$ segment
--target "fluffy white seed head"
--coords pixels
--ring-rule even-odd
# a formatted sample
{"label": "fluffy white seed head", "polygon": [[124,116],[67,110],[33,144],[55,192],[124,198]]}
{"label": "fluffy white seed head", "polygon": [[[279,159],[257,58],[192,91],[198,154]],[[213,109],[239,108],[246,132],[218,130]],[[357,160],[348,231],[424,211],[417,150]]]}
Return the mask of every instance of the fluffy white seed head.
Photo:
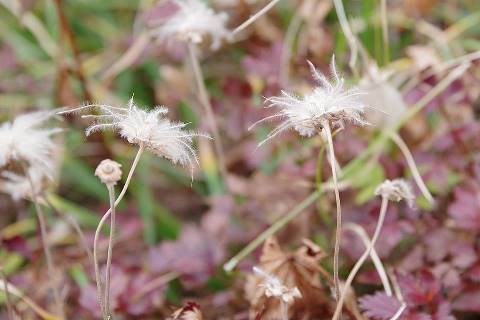
{"label": "fluffy white seed head", "polygon": [[13,162],[20,162],[36,168],[44,172],[45,176],[53,177],[56,165],[55,160],[55,156],[58,152],[58,147],[52,139],[52,135],[61,131],[59,128],[45,128],[45,123],[55,114],[52,112],[39,111],[18,116],[11,122],[7,122],[0,125],[0,167],[3,167]]}
{"label": "fluffy white seed head", "polygon": [[211,42],[211,47],[214,51],[219,48],[223,40],[231,38],[231,32],[227,29],[226,24],[228,16],[225,12],[217,13],[206,5],[206,3],[200,0],[172,0],[178,7],[178,11],[174,13],[171,17],[153,29],[153,33],[159,40],[168,42],[174,40],[185,42],[197,43],[201,43],[208,37]]}
{"label": "fluffy white seed head", "polygon": [[281,300],[285,303],[290,304],[294,299],[303,297],[297,287],[290,289],[285,286],[278,278],[266,272],[258,267],[253,267],[253,271],[260,277],[264,280],[260,286],[264,288],[265,292],[265,296],[269,297],[273,297]]}
{"label": "fluffy white seed head", "polygon": [[377,195],[388,198],[388,200],[398,202],[404,199],[411,207],[415,199],[414,195],[409,184],[405,180],[401,179],[388,180],[388,179],[381,184],[376,188],[375,195]]}
{"label": "fluffy white seed head", "polygon": [[100,162],[95,171],[95,174],[104,184],[109,185],[116,185],[119,180],[120,180],[122,176],[121,165],[118,163],[109,159],[105,159]]}
{"label": "fluffy white seed head", "polygon": [[38,196],[52,181],[44,173],[42,168],[34,166],[28,167],[28,176],[19,174],[9,171],[5,171],[1,173],[0,186],[0,190],[5,193],[10,195],[15,202],[24,199],[32,199],[34,194]]}
{"label": "fluffy white seed head", "polygon": [[263,122],[274,119],[281,119],[284,121],[274,129],[260,145],[268,141],[279,134],[290,129],[295,129],[300,135],[310,137],[322,130],[326,122],[333,128],[343,128],[345,124],[349,122],[359,125],[366,125],[369,123],[364,120],[363,115],[366,107],[358,97],[363,93],[356,88],[346,88],[344,79],[340,77],[336,70],[334,57],[332,57],[331,68],[331,79],[320,72],[308,61],[314,78],[318,84],[312,92],[302,97],[283,91],[281,95],[267,98],[268,108],[273,107],[280,109],[276,114],[269,116],[255,123],[252,127]]}
{"label": "fluffy white seed head", "polygon": [[83,118],[90,118],[94,119],[94,123],[86,129],[86,134],[89,135],[96,131],[112,130],[116,131],[125,139],[130,143],[145,147],[157,156],[163,157],[175,164],[179,164],[183,166],[190,166],[191,172],[193,177],[193,171],[194,163],[199,163],[196,153],[193,147],[193,137],[202,137],[211,138],[207,135],[191,131],[185,129],[186,123],[170,121],[166,116],[168,110],[163,107],[157,107],[150,111],[140,109],[133,101],[133,96],[126,107],[117,107],[106,105],[88,105],[63,112],[62,113],[80,112],[86,110],[98,110],[98,115],[90,114],[84,115]]}

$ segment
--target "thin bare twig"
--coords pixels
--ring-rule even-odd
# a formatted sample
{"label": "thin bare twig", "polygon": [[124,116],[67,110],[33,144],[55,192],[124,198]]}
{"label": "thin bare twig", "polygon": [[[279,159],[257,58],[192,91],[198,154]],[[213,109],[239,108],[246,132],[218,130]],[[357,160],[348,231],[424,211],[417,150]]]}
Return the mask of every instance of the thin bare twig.
{"label": "thin bare twig", "polygon": [[29,306],[38,316],[44,320],[61,320],[63,319],[51,314],[45,310],[37,304],[31,299],[19,290],[17,287],[10,283],[0,279],[0,290],[6,290],[13,295],[19,298]]}
{"label": "thin bare twig", "polygon": [[195,79],[199,97],[199,99],[204,109],[208,123],[212,132],[214,139],[214,145],[216,153],[218,158],[220,171],[224,182],[227,187],[227,168],[226,168],[224,152],[218,127],[213,111],[208,92],[205,86],[203,74],[200,66],[197,51],[197,46],[189,41],[188,46],[189,56]]}
{"label": "thin bare twig", "polygon": [[30,184],[32,201],[34,204],[35,210],[37,214],[40,231],[40,236],[43,249],[46,260],[47,266],[47,270],[51,283],[51,285],[58,314],[63,320],[65,317],[63,302],[61,298],[60,291],[58,287],[58,283],[55,271],[53,259],[49,242],[48,241],[48,235],[44,212],[38,201],[38,197],[35,191],[35,187],[32,179],[28,171],[28,169],[24,164],[23,169],[25,174]]}
{"label": "thin bare twig", "polygon": [[73,218],[57,209],[48,198],[47,196],[43,195],[42,194],[42,199],[52,211],[65,220],[76,232],[80,242],[89,259],[89,260],[93,260],[93,254],[91,250],[88,245],[85,235],[81,229],[81,228],[77,221]]}
{"label": "thin bare twig", "polygon": [[266,13],[277,4],[280,0],[273,0],[269,3],[259,11],[244,22],[239,26],[232,31],[232,35],[234,36],[246,28]]}
{"label": "thin bare twig", "polygon": [[82,63],[80,57],[80,53],[78,48],[76,44],[74,35],[71,29],[66,15],[63,9],[62,0],[54,0],[62,34],[69,44],[72,52],[75,65],[74,70],[75,74],[79,81],[83,91],[85,100],[90,101],[92,100],[92,96],[89,90],[86,78],[83,72],[82,67]]}

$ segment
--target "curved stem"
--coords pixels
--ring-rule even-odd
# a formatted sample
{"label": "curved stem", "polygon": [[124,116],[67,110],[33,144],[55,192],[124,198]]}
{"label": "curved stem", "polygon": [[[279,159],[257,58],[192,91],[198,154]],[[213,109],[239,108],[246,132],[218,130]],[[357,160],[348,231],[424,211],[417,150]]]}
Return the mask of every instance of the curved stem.
{"label": "curved stem", "polygon": [[334,150],[331,129],[329,124],[326,120],[323,125],[327,137],[327,141],[329,149],[330,164],[331,168],[335,194],[336,206],[336,233],[335,237],[334,258],[334,276],[335,296],[338,303],[340,294],[339,265],[339,256],[340,250],[342,221],[341,206],[338,184],[336,166],[336,160]]}
{"label": "curved stem", "polygon": [[[380,278],[385,291],[388,296],[392,296],[393,292],[386,272],[382,262],[377,253],[373,245],[371,250],[370,255],[378,274]],[[371,245],[371,241],[368,236],[364,228],[359,225],[351,223],[344,226],[344,229],[349,229],[356,233],[362,241],[366,249]]]}
{"label": "curved stem", "polygon": [[[111,213],[112,209],[109,209],[103,216],[100,221],[95,232],[94,241],[93,256],[95,273],[97,288],[99,303],[104,317],[106,320],[106,316],[104,306],[104,294],[103,285],[100,274],[100,270],[98,260],[98,244],[100,233],[105,222],[109,217]],[[140,145],[134,160],[128,174],[127,178],[123,187],[113,206],[111,207],[116,207],[120,202],[123,198],[127,190],[136,167],[137,167],[139,161],[144,150],[144,146]]]}
{"label": "curved stem", "polygon": [[111,215],[111,221],[109,241],[107,259],[106,271],[105,292],[105,311],[108,319],[112,318],[110,307],[110,289],[111,271],[111,267],[112,253],[114,244],[115,224],[115,200],[114,185],[107,185],[109,195]]}
{"label": "curved stem", "polygon": [[239,26],[233,30],[232,35],[234,36],[238,33],[246,28],[266,13],[277,4],[280,0],[273,0],[269,3],[259,11],[244,22]]}
{"label": "curved stem", "polygon": [[375,231],[371,241],[369,245],[354,266],[351,271],[342,289],[340,298],[338,301],[335,312],[333,316],[332,320],[336,320],[339,319],[345,298],[347,297],[347,293],[353,281],[353,280],[363,264],[371,253],[374,246],[380,234],[381,229],[383,225],[388,206],[388,201],[389,201],[387,197],[382,197],[382,200],[379,217]]}
{"label": "curved stem", "polygon": [[220,171],[224,181],[225,187],[227,184],[227,172],[224,154],[224,151],[222,145],[221,138],[217,123],[214,115],[213,110],[208,92],[205,86],[203,74],[200,65],[197,53],[197,48],[195,44],[188,42],[188,48],[190,61],[192,66],[195,79],[200,101],[204,108],[208,123],[214,137],[214,145],[216,153],[218,158]]}
{"label": "curved stem", "polygon": [[40,230],[40,234],[41,242],[43,249],[47,265],[47,272],[51,282],[51,286],[53,293],[58,315],[63,319],[65,319],[64,308],[60,293],[58,286],[57,276],[56,278],[53,259],[49,242],[48,241],[48,236],[47,227],[43,210],[38,201],[38,199],[33,181],[29,173],[28,169],[24,164],[23,168],[25,175],[30,183],[32,200],[34,204],[35,209],[38,219]]}
{"label": "curved stem", "polygon": [[403,154],[412,173],[413,178],[424,196],[429,202],[432,206],[436,203],[433,197],[426,186],[419,172],[418,168],[415,163],[415,161],[408,147],[404,141],[401,137],[397,132],[390,132],[389,135],[392,140],[396,144]]}
{"label": "curved stem", "polygon": [[406,308],[406,304],[404,303],[403,302],[398,310],[389,320],[395,320],[399,319],[403,312]]}

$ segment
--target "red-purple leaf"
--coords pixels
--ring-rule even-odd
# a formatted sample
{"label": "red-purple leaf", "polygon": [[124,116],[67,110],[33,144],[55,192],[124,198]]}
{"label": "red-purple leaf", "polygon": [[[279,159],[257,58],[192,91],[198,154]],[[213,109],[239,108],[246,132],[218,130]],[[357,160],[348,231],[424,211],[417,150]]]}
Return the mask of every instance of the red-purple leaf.
{"label": "red-purple leaf", "polygon": [[400,308],[401,304],[395,297],[389,296],[384,292],[376,292],[375,294],[371,295],[362,296],[359,300],[359,306],[363,311],[366,317],[377,320],[387,320],[391,318],[398,310]]}

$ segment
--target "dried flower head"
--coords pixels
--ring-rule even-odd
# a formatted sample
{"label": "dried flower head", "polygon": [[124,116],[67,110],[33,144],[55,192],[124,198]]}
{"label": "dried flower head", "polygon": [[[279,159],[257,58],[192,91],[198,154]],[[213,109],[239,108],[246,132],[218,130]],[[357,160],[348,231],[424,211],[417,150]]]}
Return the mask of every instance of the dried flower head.
{"label": "dried flower head", "polygon": [[402,179],[398,179],[390,180],[386,179],[383,183],[379,185],[375,191],[375,195],[377,195],[388,198],[390,201],[394,201],[398,202],[404,199],[411,207],[415,198],[412,191],[410,185],[406,181]]}
{"label": "dried flower head", "polygon": [[109,185],[115,185],[120,180],[122,176],[121,165],[118,163],[109,159],[105,159],[100,162],[95,171],[95,174],[104,184]]}
{"label": "dried flower head", "polygon": [[363,118],[365,106],[357,97],[363,93],[356,88],[346,89],[344,78],[340,77],[336,70],[334,57],[332,57],[331,68],[331,80],[321,73],[309,62],[313,77],[317,81],[318,86],[314,88],[313,92],[302,97],[298,97],[293,94],[283,91],[281,96],[276,96],[265,99],[268,104],[267,108],[272,107],[276,107],[281,110],[277,113],[267,117],[255,123],[252,127],[267,120],[278,118],[284,119],[284,121],[274,129],[260,145],[261,145],[286,130],[295,129],[300,135],[310,137],[321,131],[327,122],[332,128],[342,128],[347,121],[359,125],[367,125],[368,123]]}
{"label": "dried flower head", "polygon": [[[32,199],[34,194],[39,195],[52,181],[44,175],[42,168],[32,166],[28,168],[28,175],[23,175],[9,171],[5,171],[1,173],[0,186],[0,190],[5,193],[10,195],[15,202],[24,199]],[[33,193],[32,190],[32,185],[33,187]]]}
{"label": "dried flower head", "polygon": [[165,21],[153,30],[153,34],[163,41],[179,40],[185,42],[198,43],[202,43],[208,36],[211,41],[211,47],[214,51],[219,48],[222,40],[231,38],[231,33],[226,27],[226,23],[228,16],[225,12],[217,13],[206,5],[206,3],[200,0],[172,0],[178,7],[178,11]]}
{"label": "dried flower head", "polygon": [[253,267],[253,271],[265,281],[259,285],[265,289],[265,295],[268,297],[272,297],[280,299],[285,303],[290,304],[296,298],[301,298],[302,296],[300,292],[297,287],[290,289],[283,285],[281,281],[276,277],[272,275],[267,273],[258,267]]}
{"label": "dried flower head", "polygon": [[53,177],[55,169],[55,158],[54,156],[57,152],[58,146],[51,140],[52,135],[61,131],[59,128],[44,128],[45,122],[51,118],[55,113],[41,111],[19,115],[11,122],[3,123],[0,127],[0,168],[12,162],[19,162],[33,166],[44,173],[45,176]]}
{"label": "dried flower head", "polygon": [[[317,246],[309,240],[304,239],[303,245],[294,252],[286,252],[281,249],[277,240],[273,237],[265,241],[258,267],[263,272],[248,274],[245,284],[245,295],[250,304],[250,317],[254,318],[256,314],[262,313],[262,319],[278,319],[283,317],[281,305],[286,301],[292,301],[287,303],[290,319],[300,319],[306,315],[312,319],[320,319],[325,313],[325,304],[321,302],[329,300],[326,295],[327,289],[322,285],[320,275],[329,275],[319,264],[320,260],[324,258],[326,254]],[[261,287],[265,288],[266,283],[270,283],[272,288],[282,287],[291,288],[297,288],[303,297],[298,296],[297,290],[293,289],[286,291],[280,299],[272,299],[266,296],[267,290],[257,290]],[[265,280],[271,279],[270,275],[279,280]]]}
{"label": "dried flower head", "polygon": [[194,161],[198,164],[198,159],[195,151],[192,145],[194,137],[202,137],[211,138],[207,135],[183,129],[188,124],[180,122],[172,122],[164,116],[169,112],[165,107],[157,107],[149,111],[140,109],[133,101],[133,96],[129,101],[128,107],[117,107],[106,105],[89,105],[62,112],[63,113],[79,112],[83,110],[97,109],[100,114],[96,115],[91,114],[82,116],[85,118],[93,118],[96,122],[86,129],[86,134],[89,135],[93,132],[105,130],[115,130],[130,143],[143,146],[156,155],[170,160],[175,164],[179,164],[184,166],[189,165],[193,176],[193,169]]}

